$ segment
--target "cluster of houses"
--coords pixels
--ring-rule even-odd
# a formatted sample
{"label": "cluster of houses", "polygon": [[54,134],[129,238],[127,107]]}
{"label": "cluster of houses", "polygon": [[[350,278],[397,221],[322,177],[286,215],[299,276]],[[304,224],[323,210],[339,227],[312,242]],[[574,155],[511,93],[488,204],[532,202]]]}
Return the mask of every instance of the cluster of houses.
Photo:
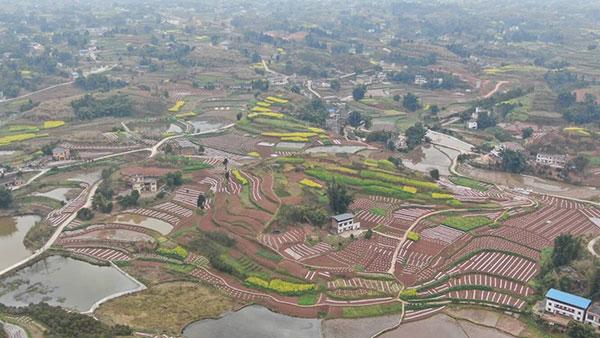
{"label": "cluster of houses", "polygon": [[440,85],[442,85],[444,81],[444,79],[442,78],[433,78],[430,80],[425,76],[421,75],[422,74],[417,74],[415,77],[414,84],[420,86],[426,85],[430,81],[435,84]]}
{"label": "cluster of houses", "polygon": [[[530,159],[531,164],[541,168],[549,168],[559,172],[566,168],[569,160],[569,155],[545,153],[537,153],[535,157]],[[525,152],[525,148],[519,144],[514,142],[504,142],[497,145],[489,152],[488,156],[490,164],[499,163],[502,159],[502,153],[506,150]]]}
{"label": "cluster of houses", "polygon": [[583,297],[555,289],[551,289],[545,294],[544,311],[543,318],[548,321],[551,325],[555,325],[566,326],[570,320],[573,320],[591,325],[597,329],[600,328],[600,305],[593,304],[591,300]]}

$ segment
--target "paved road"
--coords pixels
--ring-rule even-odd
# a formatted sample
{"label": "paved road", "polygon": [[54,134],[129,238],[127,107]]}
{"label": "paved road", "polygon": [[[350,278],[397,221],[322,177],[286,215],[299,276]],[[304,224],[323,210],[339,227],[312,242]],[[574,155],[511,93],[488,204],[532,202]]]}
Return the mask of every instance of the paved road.
{"label": "paved road", "polygon": [[312,88],[312,82],[311,80],[307,80],[306,85],[307,89],[316,96],[316,97],[321,98],[321,95]]}
{"label": "paved road", "polygon": [[25,259],[17,263],[12,266],[0,271],[0,276],[21,266],[33,260],[49,249],[55,242],[66,226],[72,221],[76,218],[78,211],[82,208],[87,208],[91,207],[93,197],[95,192],[102,180],[97,182],[90,188],[85,204],[77,210],[73,212],[71,216],[61,223],[57,228],[54,233],[44,246],[36,251],[32,255]]}
{"label": "paved road", "polygon": [[68,81],[70,82],[66,82],[47,87],[33,92],[27,93],[23,95],[13,98],[2,100],[0,100],[0,103],[5,103],[29,97],[36,94],[56,88],[64,86],[73,84],[75,82],[73,81]]}
{"label": "paved road", "polygon": [[[66,82],[50,86],[36,91],[27,93],[17,97],[8,99],[0,100],[0,103],[5,103],[21,99],[26,98],[39,93],[60,87],[73,84],[75,81],[74,80]],[[98,69],[83,73],[85,77],[92,74],[98,74],[107,71],[111,70],[118,65],[117,64],[110,66],[105,66]]]}
{"label": "paved road", "polygon": [[594,256],[600,258],[600,254],[599,254],[595,251],[595,247],[596,243],[600,240],[600,236],[597,237],[593,239],[589,242],[587,247],[589,252]]}

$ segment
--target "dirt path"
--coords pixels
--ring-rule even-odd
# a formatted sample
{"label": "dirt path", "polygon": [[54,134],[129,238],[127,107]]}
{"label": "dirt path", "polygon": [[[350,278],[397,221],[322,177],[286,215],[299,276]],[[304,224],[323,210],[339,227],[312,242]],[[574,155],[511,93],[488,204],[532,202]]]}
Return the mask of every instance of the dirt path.
{"label": "dirt path", "polygon": [[494,89],[489,92],[485,95],[484,94],[484,98],[488,98],[495,94],[498,90],[499,91],[502,86],[511,82],[507,81],[499,81],[496,85]]}

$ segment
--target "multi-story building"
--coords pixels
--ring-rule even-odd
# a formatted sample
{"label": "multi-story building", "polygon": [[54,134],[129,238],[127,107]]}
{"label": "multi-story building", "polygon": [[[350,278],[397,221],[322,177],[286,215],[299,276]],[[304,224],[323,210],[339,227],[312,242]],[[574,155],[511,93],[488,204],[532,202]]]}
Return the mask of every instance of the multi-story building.
{"label": "multi-story building", "polygon": [[345,231],[352,230],[358,230],[360,227],[360,223],[354,221],[354,214],[348,213],[340,214],[332,217],[331,231],[336,234],[339,234]]}
{"label": "multi-story building", "polygon": [[56,161],[62,161],[69,160],[70,158],[70,150],[71,149],[60,146],[56,147],[52,150],[52,158]]}
{"label": "multi-story building", "polygon": [[567,156],[565,155],[550,154],[542,153],[538,153],[536,156],[536,164],[550,167],[554,168],[561,169],[565,168],[567,161]]}
{"label": "multi-story building", "polygon": [[587,323],[596,327],[596,328],[600,328],[600,306],[595,304],[590,306],[587,310],[585,319],[585,323]]}
{"label": "multi-story building", "polygon": [[547,312],[564,316],[569,317],[577,321],[583,322],[586,317],[586,312],[592,303],[591,300],[552,288],[546,293],[545,310]]}

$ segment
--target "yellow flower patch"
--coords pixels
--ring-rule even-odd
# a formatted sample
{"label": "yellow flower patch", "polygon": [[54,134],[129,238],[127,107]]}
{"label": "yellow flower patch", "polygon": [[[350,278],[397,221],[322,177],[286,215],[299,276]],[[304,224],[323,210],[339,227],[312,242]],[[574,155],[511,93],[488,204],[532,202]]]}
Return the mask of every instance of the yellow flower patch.
{"label": "yellow flower patch", "polygon": [[50,129],[60,127],[64,125],[65,125],[65,121],[59,120],[52,120],[48,121],[44,121],[42,128],[45,129]]}
{"label": "yellow flower patch", "polygon": [[168,110],[171,112],[179,112],[181,108],[185,105],[185,101],[181,100],[178,100],[173,107],[169,108]]}
{"label": "yellow flower patch", "polygon": [[299,182],[299,183],[308,187],[320,189],[324,187],[320,184],[316,182],[309,179],[304,179]]}

